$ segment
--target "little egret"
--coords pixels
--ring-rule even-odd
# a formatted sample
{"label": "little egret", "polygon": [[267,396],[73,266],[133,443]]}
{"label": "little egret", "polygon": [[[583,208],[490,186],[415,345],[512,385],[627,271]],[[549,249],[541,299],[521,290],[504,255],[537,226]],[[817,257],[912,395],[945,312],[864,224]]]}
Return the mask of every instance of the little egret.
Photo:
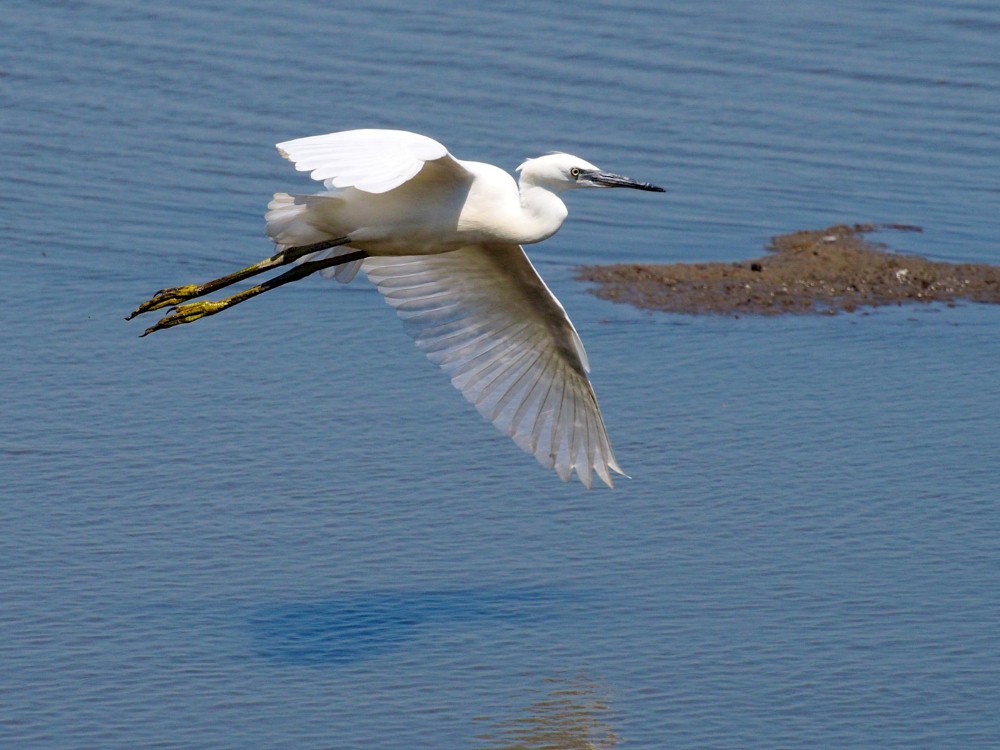
{"label": "little egret", "polygon": [[[275,194],[268,206],[266,232],[277,244],[277,253],[249,267],[207,283],[160,290],[128,317],[170,306],[170,312],[142,335],[212,315],[271,289],[321,271],[347,284],[361,268],[401,318],[419,348],[451,377],[452,382],[486,419],[567,482],[574,471],[585,486],[591,487],[593,472],[612,487],[611,471],[624,475],[614,456],[588,374],[589,366],[584,347],[566,312],[530,263],[521,246],[546,240],[562,226],[568,211],[559,194],[569,189],[626,187],[663,193],[662,188],[602,170],[577,157],[557,152],[523,162],[518,183],[495,165],[454,159],[443,145],[428,137],[403,131],[366,129],[302,138],[278,144],[279,153],[326,186],[324,192],[310,195]],[[219,301],[187,302],[268,270],[295,262],[292,270]]]}

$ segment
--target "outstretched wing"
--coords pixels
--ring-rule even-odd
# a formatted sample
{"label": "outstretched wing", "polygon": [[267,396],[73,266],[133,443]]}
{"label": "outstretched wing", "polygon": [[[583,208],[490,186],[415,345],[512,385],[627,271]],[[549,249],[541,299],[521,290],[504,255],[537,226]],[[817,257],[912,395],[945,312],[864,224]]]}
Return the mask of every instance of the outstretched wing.
{"label": "outstretched wing", "polygon": [[464,167],[450,155],[443,145],[429,137],[405,131],[372,129],[360,129],[302,138],[276,144],[280,154],[294,163],[298,171],[311,171],[311,177],[324,182],[328,188],[341,188],[352,187],[369,193],[383,193],[401,185],[418,174],[426,162],[435,161],[459,177],[469,177]]}
{"label": "outstretched wing", "polygon": [[476,245],[443,254],[399,257],[380,256],[364,259],[363,269],[400,316],[417,345],[451,377],[452,382],[483,416],[548,468],[554,468],[565,482],[574,472],[590,488],[593,470],[611,487],[610,470],[623,474],[612,452],[598,404],[587,375],[586,356],[580,339],[564,310],[518,245]]}

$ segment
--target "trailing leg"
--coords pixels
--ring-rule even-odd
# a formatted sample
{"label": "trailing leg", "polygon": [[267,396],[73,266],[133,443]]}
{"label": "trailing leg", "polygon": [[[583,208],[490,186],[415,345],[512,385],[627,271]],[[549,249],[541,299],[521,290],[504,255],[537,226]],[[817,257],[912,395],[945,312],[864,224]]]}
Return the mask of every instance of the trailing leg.
{"label": "trailing leg", "polygon": [[141,335],[145,336],[156,331],[192,322],[201,318],[216,314],[249,299],[288,283],[296,281],[323,269],[362,259],[368,256],[365,251],[355,251],[341,256],[315,261],[306,262],[276,277],[217,302],[209,301],[192,302],[174,307],[171,312]]}
{"label": "trailing leg", "polygon": [[160,290],[150,299],[142,304],[125,319],[130,320],[138,315],[167,307],[173,307],[185,301],[206,295],[276,267],[288,264],[312,253],[347,244],[350,240],[346,237],[302,246],[285,248],[272,256],[233,273],[213,280],[201,285],[190,285]]}

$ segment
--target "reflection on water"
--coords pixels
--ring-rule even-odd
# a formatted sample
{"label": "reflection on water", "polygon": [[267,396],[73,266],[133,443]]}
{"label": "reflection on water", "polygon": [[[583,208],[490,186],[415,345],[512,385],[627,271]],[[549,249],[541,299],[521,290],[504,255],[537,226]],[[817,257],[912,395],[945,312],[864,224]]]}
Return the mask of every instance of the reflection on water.
{"label": "reflection on water", "polygon": [[550,679],[546,681],[550,687],[546,695],[525,708],[521,716],[493,724],[493,730],[478,736],[485,743],[481,750],[603,750],[617,746],[618,738],[603,716],[610,710],[599,686],[586,676],[581,675],[571,679]]}
{"label": "reflection on water", "polygon": [[558,594],[536,590],[499,590],[467,590],[416,592],[379,591],[354,593],[319,602],[301,602],[285,603],[262,609],[249,618],[257,653],[265,658],[289,663],[318,665],[356,662],[392,652],[418,636],[436,627],[453,628],[459,624],[482,620],[527,622],[558,599]]}
{"label": "reflection on water", "polygon": [[[323,601],[283,603],[258,610],[249,619],[257,655],[277,664],[330,668],[337,671],[384,658],[393,664],[421,636],[436,640],[483,621],[494,635],[502,622],[530,628],[556,620],[570,595],[579,604],[582,593],[531,589],[469,590],[406,592],[388,590],[350,593]],[[602,750],[617,746],[619,740],[607,721],[609,706],[602,686],[583,674],[570,677],[545,679],[544,686],[525,696],[525,706],[508,719],[495,716],[479,717],[476,722],[489,727],[476,735],[481,750]]]}

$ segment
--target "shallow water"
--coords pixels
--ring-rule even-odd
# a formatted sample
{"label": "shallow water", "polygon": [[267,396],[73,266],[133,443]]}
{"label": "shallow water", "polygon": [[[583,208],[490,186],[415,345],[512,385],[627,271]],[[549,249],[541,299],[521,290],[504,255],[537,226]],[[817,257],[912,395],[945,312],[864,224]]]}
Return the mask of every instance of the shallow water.
{"label": "shallow water", "polygon": [[[1000,165],[1000,11],[987,2],[846,3],[832,16],[824,3],[545,4],[487,9],[445,2],[416,7],[387,1],[354,11],[300,3],[274,4],[14,3],[0,21],[0,162],[3,168],[0,322],[5,397],[0,422],[0,746],[21,748],[246,747],[470,748],[579,743],[588,732],[604,747],[989,747],[1000,736],[998,495],[1000,311],[991,307],[896,308],[832,318],[727,319],[645,314],[595,299],[571,277],[576,263],[755,258],[769,235],[846,220],[923,225],[925,233],[887,236],[895,248],[950,261],[995,262]],[[260,216],[270,193],[307,185],[272,149],[278,140],[358,126],[395,126],[435,135],[459,156],[515,167],[524,157],[557,149],[671,189],[670,194],[572,194],[568,225],[531,254],[582,332],[613,445],[630,475],[612,492],[562,484],[477,416],[409,341],[391,311],[362,279],[349,287],[310,279],[198,324],[139,340],[143,322],[121,319],[158,287],[208,279],[269,254]]]}

